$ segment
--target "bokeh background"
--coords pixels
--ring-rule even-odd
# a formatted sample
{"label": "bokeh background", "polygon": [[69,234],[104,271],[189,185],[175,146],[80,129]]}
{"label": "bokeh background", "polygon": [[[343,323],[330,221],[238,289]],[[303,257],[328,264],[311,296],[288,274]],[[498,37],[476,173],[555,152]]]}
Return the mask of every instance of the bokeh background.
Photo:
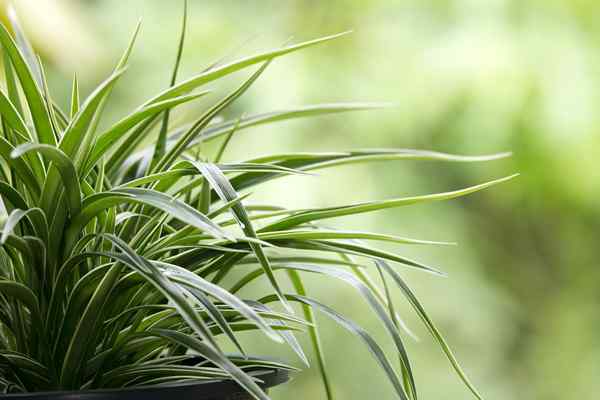
{"label": "bokeh background", "polygon": [[[304,40],[353,28],[353,35],[276,61],[231,113],[258,112],[298,105],[337,101],[390,101],[397,104],[393,109],[295,121],[254,129],[234,137],[227,157],[234,160],[275,151],[334,151],[375,147],[405,147],[465,154],[484,154],[512,150],[511,159],[479,164],[460,164],[402,161],[339,168],[331,172],[273,183],[252,197],[294,206],[317,206],[450,190],[520,171],[519,179],[460,200],[385,211],[336,221],[335,225],[435,240],[457,241],[459,246],[393,248],[398,252],[439,267],[450,273],[446,279],[410,272],[404,274],[454,349],[465,368],[487,399],[595,399],[600,391],[600,269],[598,265],[600,121],[600,3],[590,0],[393,0],[268,1],[190,0],[188,35],[180,77],[191,76],[222,57],[230,59],[281,44],[289,39]],[[127,74],[112,96],[111,118],[117,118],[168,84],[181,20],[181,2],[158,0],[17,0],[16,5],[23,24],[49,71],[50,86],[62,104],[67,102],[70,78],[77,72],[85,94],[108,75],[140,17],[144,24]],[[392,391],[372,359],[356,338],[322,319],[324,344],[336,395],[344,399],[391,399]],[[416,370],[418,387],[424,399],[465,399],[471,396],[454,375],[447,361],[399,296],[399,307],[420,341],[407,340]],[[310,292],[363,325],[388,345],[377,322],[350,290],[327,281],[311,280]],[[273,393],[274,399],[315,399],[324,397],[317,371],[307,371]],[[257,351],[289,356],[271,345],[246,338]],[[244,75],[233,76],[232,84]]]}

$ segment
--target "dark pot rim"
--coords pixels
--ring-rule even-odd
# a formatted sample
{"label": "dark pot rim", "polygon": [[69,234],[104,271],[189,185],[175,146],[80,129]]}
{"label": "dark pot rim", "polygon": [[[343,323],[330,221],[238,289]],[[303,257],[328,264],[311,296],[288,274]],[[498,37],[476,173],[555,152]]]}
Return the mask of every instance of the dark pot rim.
{"label": "dark pot rim", "polygon": [[[177,400],[198,399],[196,400],[226,398],[233,395],[246,393],[234,380],[206,380],[202,381],[159,386],[144,386],[120,389],[99,389],[80,391],[56,391],[6,394],[0,395],[1,399],[30,400],[124,400]],[[259,384],[264,390],[286,382],[290,379],[289,371],[282,369],[259,369],[247,373],[263,381]]]}

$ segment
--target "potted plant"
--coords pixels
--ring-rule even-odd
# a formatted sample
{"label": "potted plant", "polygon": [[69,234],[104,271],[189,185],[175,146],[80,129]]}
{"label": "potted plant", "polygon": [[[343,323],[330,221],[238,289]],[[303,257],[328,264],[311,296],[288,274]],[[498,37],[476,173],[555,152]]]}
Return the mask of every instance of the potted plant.
{"label": "potted plant", "polygon": [[[125,71],[139,27],[110,76],[81,102],[77,80],[73,80],[70,110],[62,110],[52,99],[42,66],[24,36],[13,13],[10,21],[17,41],[3,24],[0,28],[0,42],[4,51],[6,91],[0,91],[1,139],[0,197],[3,210],[0,241],[0,385],[6,398],[46,399],[215,399],[246,398],[267,399],[267,388],[286,381],[295,367],[268,357],[246,354],[239,340],[239,331],[253,331],[289,346],[307,366],[308,358],[296,337],[296,331],[307,331],[328,398],[332,396],[314,311],[322,313],[363,340],[401,399],[417,399],[412,367],[403,343],[403,325],[391,302],[390,291],[395,287],[408,299],[469,389],[479,398],[443,338],[398,271],[406,266],[438,275],[442,273],[424,264],[365,244],[372,241],[412,244],[434,243],[369,232],[332,229],[321,223],[327,219],[426,202],[456,198],[510,179],[504,178],[450,192],[321,208],[295,209],[247,202],[249,190],[256,191],[267,181],[339,165],[383,160],[416,159],[463,162],[495,160],[506,155],[470,157],[407,149],[381,149],[320,154],[295,152],[239,161],[222,161],[227,145],[237,131],[289,119],[376,108],[374,104],[331,104],[307,106],[219,121],[215,120],[256,81],[274,59],[340,37],[336,35],[274,49],[227,63],[217,63],[189,79],[176,81],[185,37],[185,15],[171,85],[117,122],[99,130],[99,122],[112,90]],[[378,343],[364,329],[311,296],[301,277],[311,273],[355,287],[358,300],[365,300],[392,339],[400,361],[398,372]],[[215,100],[204,87],[235,72],[254,67],[254,71],[233,91]],[[177,126],[169,118],[177,106],[195,101],[204,109],[193,122]],[[255,279],[266,279],[270,289],[265,293],[249,295],[242,290]],[[201,151],[208,142],[220,143],[214,152]],[[281,279],[289,279],[294,291],[283,291]],[[222,350],[225,341],[238,350],[232,355]],[[383,280],[382,288],[371,278],[372,269]]]}

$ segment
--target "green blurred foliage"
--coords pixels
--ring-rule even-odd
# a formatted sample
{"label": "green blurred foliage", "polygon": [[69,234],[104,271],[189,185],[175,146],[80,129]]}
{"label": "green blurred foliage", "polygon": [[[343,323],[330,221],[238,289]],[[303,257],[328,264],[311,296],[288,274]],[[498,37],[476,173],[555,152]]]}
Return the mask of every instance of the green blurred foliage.
{"label": "green blurred foliage", "polygon": [[[598,108],[600,97],[600,3],[589,0],[467,0],[191,1],[189,32],[180,76],[185,77],[224,57],[228,59],[285,42],[291,35],[300,40],[354,28],[354,34],[336,42],[278,61],[236,108],[241,113],[319,102],[354,100],[380,100],[398,103],[392,110],[288,123],[253,130],[235,137],[228,158],[245,158],[270,151],[331,151],[365,147],[409,147],[468,154],[514,151],[513,159],[486,164],[457,165],[408,161],[344,168],[317,177],[295,178],[271,184],[266,192],[253,194],[255,200],[270,198],[292,206],[323,205],[453,189],[517,171],[522,174],[517,181],[465,199],[350,218],[343,225],[435,240],[457,240],[459,247],[393,249],[449,271],[449,280],[409,272],[405,274],[487,399],[594,399],[600,391],[600,299],[596,241],[600,226],[600,170],[597,165],[600,144]],[[115,91],[115,118],[167,85],[175,53],[181,10],[179,1],[135,0],[40,1],[19,3],[21,18],[34,35],[34,42],[51,65],[51,86],[66,96],[69,87],[65,79],[76,73],[86,76],[88,90],[107,74],[140,16],[144,27],[128,75]],[[324,341],[337,395],[342,399],[391,398],[391,391],[367,353],[351,336],[323,320]],[[453,375],[441,353],[398,296],[400,309],[421,340],[410,343],[421,393],[425,399],[458,399],[470,396]],[[348,289],[332,290],[331,282],[312,279],[310,290],[383,338],[380,328]],[[276,399],[322,398],[323,394],[316,371],[309,371],[273,393]],[[40,15],[53,15],[30,11],[32,6],[66,14],[75,22],[66,27]],[[251,336],[243,339],[257,351],[276,352],[271,344]],[[93,38],[82,51],[74,38]],[[49,42],[62,35],[61,51],[48,51],[58,44]],[[46,23],[54,29],[34,29]],[[51,38],[37,32],[55,32]]]}

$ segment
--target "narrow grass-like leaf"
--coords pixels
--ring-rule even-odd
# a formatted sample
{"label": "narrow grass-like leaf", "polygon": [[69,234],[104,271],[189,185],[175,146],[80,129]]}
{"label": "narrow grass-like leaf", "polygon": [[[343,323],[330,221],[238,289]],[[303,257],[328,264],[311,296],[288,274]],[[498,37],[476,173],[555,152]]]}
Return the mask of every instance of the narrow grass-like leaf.
{"label": "narrow grass-like leaf", "polygon": [[18,111],[9,99],[0,90],[0,112],[3,118],[5,118],[8,124],[14,129],[31,140],[33,140],[33,137],[30,132],[21,116]]}
{"label": "narrow grass-like leaf", "polygon": [[55,145],[56,141],[53,132],[49,114],[39,88],[34,80],[32,73],[23,56],[17,47],[4,25],[0,24],[0,42],[10,58],[23,89],[30,110],[37,135],[40,142],[46,144]]}
{"label": "narrow grass-like leaf", "polygon": [[298,249],[331,252],[341,254],[350,254],[367,257],[373,259],[382,259],[396,262],[426,272],[441,276],[445,276],[445,274],[437,269],[405,257],[389,252],[369,247],[359,243],[343,242],[323,240],[283,240],[281,241],[273,241],[276,246],[294,248]]}
{"label": "narrow grass-like leaf", "polygon": [[81,153],[86,154],[88,150],[85,145],[90,143],[89,136],[94,133],[90,129],[99,108],[111,91],[114,85],[124,72],[124,68],[116,71],[94,90],[94,91],[85,101],[69,125],[60,143],[60,149],[71,157],[76,161],[82,158]]}
{"label": "narrow grass-like leaf", "polygon": [[4,70],[5,74],[8,97],[10,101],[22,118],[24,116],[22,107],[21,100],[18,88],[17,79],[15,76],[13,66],[7,51],[3,50],[2,52],[4,65]]}
{"label": "narrow grass-like leaf", "polygon": [[[166,152],[167,144],[167,133],[169,122],[170,111],[168,108],[164,113],[162,122],[156,144],[153,157],[153,162],[151,165],[151,170],[155,163],[163,157]],[[180,37],[178,46],[176,59],[172,73],[170,83],[170,88],[175,85],[180,64],[184,46],[187,22],[187,13],[188,7],[187,0],[184,0],[182,23]]]}
{"label": "narrow grass-like leaf", "polygon": [[34,51],[22,28],[17,14],[13,6],[9,4],[7,14],[14,32],[17,46],[21,52],[26,63],[32,72],[35,80],[40,87],[42,86],[42,74],[37,63]]}
{"label": "narrow grass-like leaf", "polygon": [[62,134],[62,130],[60,125],[56,116],[55,110],[58,110],[59,108],[53,101],[50,93],[44,67],[41,59],[37,55],[37,63],[41,78],[41,85],[40,85],[42,92],[46,105],[47,110],[55,140],[58,142]]}
{"label": "narrow grass-like leaf", "polygon": [[245,92],[258,78],[264,71],[271,61],[267,60],[255,73],[236,89],[211,108],[185,133],[181,136],[167,153],[157,163],[155,167],[152,171],[161,171],[168,167],[186,150],[189,145],[197,136],[210,122],[215,116],[231,104]]}
{"label": "narrow grass-like leaf", "polygon": [[225,138],[219,148],[214,158],[214,163],[219,163],[221,159],[235,132],[239,129],[239,125],[241,120],[241,118],[239,118],[232,127],[227,133]]}
{"label": "narrow grass-like leaf", "polygon": [[236,120],[224,122],[208,128],[202,134],[201,140],[208,142],[221,136],[230,134],[233,131],[241,130],[256,126],[289,120],[300,118],[308,118],[316,116],[349,112],[358,111],[374,110],[388,107],[387,103],[329,103],[327,104],[316,104],[252,115],[246,117],[242,117]]}
{"label": "narrow grass-like leaf", "polygon": [[69,205],[70,212],[72,216],[77,215],[81,209],[81,190],[76,170],[70,158],[64,153],[56,147],[42,144],[26,143],[15,148],[11,154],[11,158],[17,158],[31,151],[40,153],[52,161],[56,165],[60,172],[60,177],[63,182]]}
{"label": "narrow grass-like leaf", "polygon": [[[308,328],[311,343],[316,356],[319,370],[327,399],[332,400],[334,398],[329,376],[328,375],[323,346],[322,345],[317,323],[312,307],[307,304],[302,304],[303,311],[305,319],[313,325]],[[306,290],[302,281],[297,271],[289,270],[288,274],[297,294],[301,296],[306,296]]]}
{"label": "narrow grass-like leaf", "polygon": [[156,261],[156,265],[164,269],[169,277],[174,281],[178,282],[183,286],[190,286],[198,289],[211,295],[240,312],[240,313],[259,327],[272,339],[278,342],[282,342],[282,338],[274,332],[262,318],[248,305],[219,286],[211,283],[192,273],[180,267]]}
{"label": "narrow grass-like leaf", "polygon": [[464,372],[449,346],[441,334],[436,326],[427,314],[419,301],[397,271],[396,271],[384,261],[376,261],[377,265],[390,275],[396,284],[400,289],[411,305],[423,322],[433,337],[438,343],[444,352],[453,367],[460,378],[478,400],[483,398]]}
{"label": "narrow grass-like leaf", "polygon": [[178,105],[183,104],[201,97],[209,93],[207,91],[195,94],[182,96],[151,104],[136,111],[130,115],[124,118],[99,136],[95,144],[89,160],[88,164],[93,165],[133,127],[145,119],[153,116],[164,110],[172,108]]}
{"label": "narrow grass-like leaf", "polygon": [[27,286],[17,282],[5,280],[0,280],[0,293],[10,297],[14,297],[28,306],[32,313],[39,313],[39,305],[38,300],[35,293]]}
{"label": "narrow grass-like leaf", "polygon": [[339,38],[350,32],[345,32],[332,35],[301,43],[265,52],[210,69],[200,74],[170,88],[166,90],[146,103],[156,102],[181,95],[212,81],[216,80],[232,73],[253,65],[261,63],[265,61],[315,45]]}
{"label": "narrow grass-like leaf", "polygon": [[3,201],[8,201],[13,208],[25,209],[29,208],[25,200],[22,196],[17,190],[5,182],[0,181],[0,193]]}
{"label": "narrow grass-like leaf", "polygon": [[385,308],[381,305],[368,287],[351,273],[339,268],[330,266],[326,267],[316,265],[290,264],[288,265],[280,265],[274,266],[274,269],[279,269],[301,271],[322,274],[338,279],[354,287],[357,291],[367,302],[384,326],[386,330],[393,340],[404,367],[409,373],[412,387],[415,387],[411,365],[404,345],[398,331],[393,322],[387,314]]}
{"label": "narrow grass-like leaf", "polygon": [[181,345],[201,355],[220,367],[226,372],[255,398],[261,400],[271,400],[264,392],[254,381],[251,377],[234,364],[227,358],[218,353],[201,341],[191,336],[183,334],[181,332],[170,330],[155,329],[149,333],[170,341],[176,344]]}
{"label": "narrow grass-like leaf", "polygon": [[0,136],[0,155],[7,163],[15,173],[23,182],[33,197],[37,200],[41,193],[41,186],[30,167],[23,159],[15,158],[12,157],[12,152],[16,149],[4,138]]}
{"label": "narrow grass-like leaf", "polygon": [[[229,138],[236,131],[256,126],[292,119],[347,112],[352,111],[370,110],[385,107],[387,104],[371,103],[333,103],[329,104],[318,104],[271,112],[247,116],[243,116],[233,121],[218,123],[203,130],[202,134],[188,145],[188,150],[203,142],[207,142],[225,135]],[[138,161],[151,152],[152,148],[148,148],[133,155],[130,162]],[[168,138],[171,146],[183,133],[185,129],[181,129]],[[226,138],[224,145],[229,141]],[[218,154],[223,152],[219,150]]]}
{"label": "narrow grass-like leaf", "polygon": [[283,230],[306,223],[324,219],[375,211],[384,209],[434,201],[453,199],[459,197],[482,190],[489,187],[515,178],[519,174],[514,174],[509,176],[467,188],[454,191],[421,196],[408,197],[381,201],[375,201],[355,204],[344,206],[316,209],[307,211],[288,217],[269,225],[260,231],[266,231]]}
{"label": "narrow grass-like leaf", "polygon": [[70,116],[72,120],[77,113],[78,113],[80,105],[79,83],[78,82],[77,76],[76,73],[73,77],[71,94],[70,107]]}
{"label": "narrow grass-like leaf", "polygon": [[[373,338],[362,328],[354,322],[343,316],[331,308],[317,301],[304,296],[299,295],[287,294],[286,297],[291,300],[296,301],[318,310],[323,313],[344,328],[361,339],[365,344],[377,362],[386,374],[391,384],[392,384],[399,399],[404,400],[408,400],[407,395],[396,373],[386,357],[385,353]],[[267,298],[262,301],[267,301],[271,299]]]}
{"label": "narrow grass-like leaf", "polygon": [[339,230],[328,230],[320,229],[304,230],[296,229],[298,230],[277,231],[267,232],[259,234],[258,237],[263,240],[284,240],[288,239],[297,240],[311,240],[334,239],[361,239],[391,242],[401,244],[436,245],[453,245],[454,243],[430,241],[413,239],[389,235],[366,232]]}
{"label": "narrow grass-like leaf", "polygon": [[190,206],[163,193],[149,189],[133,188],[123,188],[95,194],[84,199],[81,212],[74,216],[66,233],[66,238],[65,251],[68,252],[75,243],[78,235],[88,222],[104,210],[123,203],[127,203],[142,204],[154,207],[217,238],[228,238],[233,240],[232,237],[207,217]]}
{"label": "narrow grass-like leaf", "polygon": [[[228,202],[236,199],[238,195],[222,172],[214,164],[202,163],[193,163],[203,175],[217,194],[223,201]],[[266,274],[271,284],[277,293],[281,298],[284,305],[290,309],[283,297],[279,284],[274,275],[269,261],[260,244],[249,242],[250,246],[258,259]],[[232,206],[232,210],[240,226],[246,235],[251,238],[258,238],[246,211],[242,204],[238,202]]]}
{"label": "narrow grass-like leaf", "polygon": [[16,209],[11,212],[4,224],[0,238],[0,243],[4,244],[15,228],[24,218],[30,218],[34,223],[30,224],[36,231],[35,233],[44,241],[48,241],[48,228],[45,216],[40,208],[31,208],[24,210],[20,209]]}
{"label": "narrow grass-like leaf", "polygon": [[[502,153],[483,156],[467,156],[408,149],[374,149],[370,150],[359,150],[342,153],[288,153],[265,156],[248,160],[253,163],[273,163],[298,170],[311,171],[345,165],[369,162],[374,162],[398,160],[415,160],[461,162],[477,162],[497,160],[509,156],[511,153]],[[232,184],[238,191],[252,187],[281,176],[277,174],[259,176],[255,174],[249,173],[234,177]]]}
{"label": "narrow grass-like leaf", "polygon": [[[172,301],[180,314],[189,325],[197,334],[201,335],[202,339],[208,342],[205,346],[218,354],[216,344],[202,321],[184,296],[183,292],[176,285],[172,283],[149,262],[142,257],[134,253],[128,245],[114,235],[103,235],[103,237],[110,241],[122,251],[122,257],[116,254],[106,255],[120,261],[140,274],[160,291],[168,300]],[[95,313],[102,307],[114,287],[120,268],[119,264],[115,264],[106,274],[86,307],[84,315],[80,318],[65,356],[60,379],[68,384],[78,377],[72,371],[78,371],[83,362],[83,358],[87,345],[87,341],[77,339],[82,335],[89,334],[100,321]],[[94,312],[90,308],[93,304],[97,308]]]}

